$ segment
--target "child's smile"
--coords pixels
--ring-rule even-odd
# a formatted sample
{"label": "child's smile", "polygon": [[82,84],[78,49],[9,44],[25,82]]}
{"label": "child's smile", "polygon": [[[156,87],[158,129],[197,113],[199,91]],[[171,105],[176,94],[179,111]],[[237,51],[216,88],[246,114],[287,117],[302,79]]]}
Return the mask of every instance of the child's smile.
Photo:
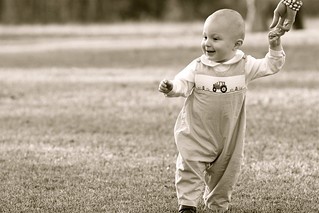
{"label": "child's smile", "polygon": [[206,55],[208,56],[212,56],[217,52],[214,50],[206,50]]}

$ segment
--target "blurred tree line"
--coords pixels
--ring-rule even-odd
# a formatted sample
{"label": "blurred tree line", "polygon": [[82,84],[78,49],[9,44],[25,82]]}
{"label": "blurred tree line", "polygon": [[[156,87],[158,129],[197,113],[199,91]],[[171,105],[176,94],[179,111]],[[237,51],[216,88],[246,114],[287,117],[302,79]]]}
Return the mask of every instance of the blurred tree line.
{"label": "blurred tree line", "polygon": [[[247,7],[246,0],[157,0],[0,0],[0,22],[4,24],[8,24],[59,23],[95,23],[123,21],[138,21],[145,20],[168,21],[178,21],[201,20],[205,18],[214,11],[221,8],[232,8],[238,10],[245,18],[247,11]],[[305,4],[304,13],[308,15],[316,15],[319,7],[319,0],[303,0]]]}

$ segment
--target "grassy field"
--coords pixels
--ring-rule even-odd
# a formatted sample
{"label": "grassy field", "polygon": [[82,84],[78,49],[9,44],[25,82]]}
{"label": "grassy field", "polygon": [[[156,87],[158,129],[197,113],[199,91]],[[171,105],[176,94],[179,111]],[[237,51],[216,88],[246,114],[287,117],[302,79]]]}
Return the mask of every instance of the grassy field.
{"label": "grassy field", "polygon": [[[0,57],[0,212],[98,212],[123,213],[176,212],[177,204],[174,185],[175,157],[177,153],[173,138],[173,126],[183,102],[183,98],[167,99],[157,92],[158,82],[165,77],[170,78],[201,53],[199,46],[201,25],[157,25],[159,24],[83,27],[48,27],[42,31],[40,27],[1,28]],[[239,182],[236,186],[230,212],[318,212],[319,168],[318,120],[319,116],[319,62],[317,54],[319,50],[318,31],[309,31],[292,32],[284,38],[287,61],[283,71],[276,75],[253,82],[248,93],[248,109],[247,132],[244,163]],[[248,34],[244,50],[257,57],[262,57],[267,51],[265,34]],[[209,212],[201,205],[198,212]],[[180,35],[186,38],[184,43]]]}

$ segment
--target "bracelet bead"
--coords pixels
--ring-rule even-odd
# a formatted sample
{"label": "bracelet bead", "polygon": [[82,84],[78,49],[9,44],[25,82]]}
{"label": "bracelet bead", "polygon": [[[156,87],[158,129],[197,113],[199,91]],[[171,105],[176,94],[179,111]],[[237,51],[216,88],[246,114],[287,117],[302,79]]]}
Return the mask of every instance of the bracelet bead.
{"label": "bracelet bead", "polygon": [[303,4],[304,3],[300,0],[282,0],[282,3],[289,7],[291,9],[295,11],[299,11]]}

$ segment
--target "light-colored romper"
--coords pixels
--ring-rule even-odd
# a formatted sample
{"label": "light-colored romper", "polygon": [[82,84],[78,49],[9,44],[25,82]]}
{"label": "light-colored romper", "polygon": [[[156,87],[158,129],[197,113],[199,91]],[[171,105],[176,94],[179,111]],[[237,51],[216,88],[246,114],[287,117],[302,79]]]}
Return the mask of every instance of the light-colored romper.
{"label": "light-colored romper", "polygon": [[[226,72],[215,71],[214,67],[205,65],[199,58],[196,62],[194,85],[193,89],[187,98],[181,111],[177,119],[174,130],[176,143],[179,153],[176,166],[176,187],[179,204],[193,206],[197,206],[204,189],[204,201],[207,207],[214,210],[227,210],[231,199],[231,195],[234,186],[238,178],[242,161],[246,121],[246,87],[247,83],[246,56],[244,56],[236,63],[232,64]],[[284,62],[280,63],[280,67]]]}

